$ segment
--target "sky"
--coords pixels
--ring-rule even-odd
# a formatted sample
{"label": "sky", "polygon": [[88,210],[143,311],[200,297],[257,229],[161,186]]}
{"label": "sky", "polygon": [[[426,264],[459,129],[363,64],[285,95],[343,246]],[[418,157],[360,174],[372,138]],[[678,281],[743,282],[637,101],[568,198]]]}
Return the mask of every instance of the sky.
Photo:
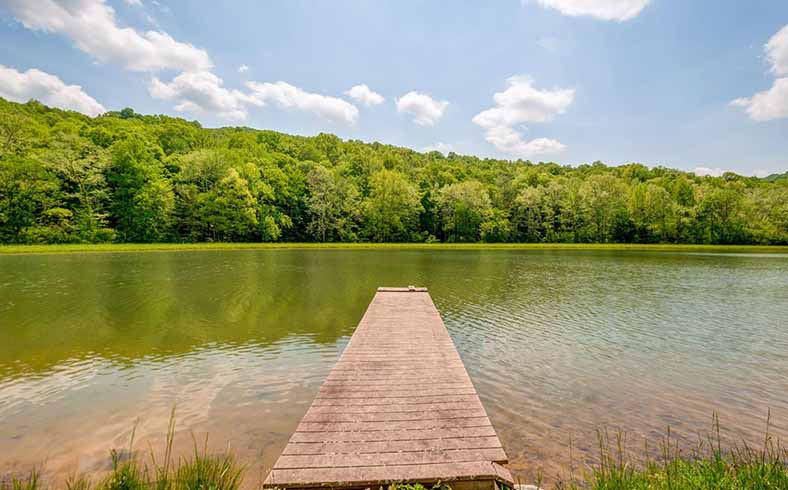
{"label": "sky", "polygon": [[34,98],[47,104],[93,115],[130,106],[142,114],[160,113],[198,120],[205,126],[247,126],[309,136],[328,131],[345,139],[382,142],[416,149],[577,165],[599,160],[612,165],[634,162],[712,174],[728,171],[759,176],[788,171],[788,0],[625,0],[365,1],[235,0],[226,2],[151,0],[0,0],[0,97],[21,102]]}

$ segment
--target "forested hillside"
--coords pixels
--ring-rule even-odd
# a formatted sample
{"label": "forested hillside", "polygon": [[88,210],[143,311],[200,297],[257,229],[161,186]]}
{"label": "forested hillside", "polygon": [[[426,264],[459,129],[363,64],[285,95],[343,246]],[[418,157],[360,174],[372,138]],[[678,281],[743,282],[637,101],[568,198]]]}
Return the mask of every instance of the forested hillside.
{"label": "forested hillside", "polygon": [[599,162],[577,167],[418,152],[388,145],[341,140],[330,134],[302,137],[245,128],[205,129],[195,122],[164,116],[141,116],[129,108],[94,118],[47,107],[39,103],[18,104],[0,100],[0,243],[261,241],[492,242],[587,242],[788,244],[788,175],[777,175],[767,180],[728,174],[721,177],[699,177],[687,172],[633,164],[611,168]]}

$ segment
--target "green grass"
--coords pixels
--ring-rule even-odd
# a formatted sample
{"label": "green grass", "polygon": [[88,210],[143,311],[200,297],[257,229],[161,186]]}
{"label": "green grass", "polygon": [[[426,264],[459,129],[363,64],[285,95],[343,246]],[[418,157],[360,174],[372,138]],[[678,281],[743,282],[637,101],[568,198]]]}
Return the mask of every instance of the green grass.
{"label": "green grass", "polygon": [[0,482],[0,490],[37,490],[41,488],[39,473],[34,469],[26,479],[13,478],[9,481],[4,481]]}
{"label": "green grass", "polygon": [[788,246],[724,245],[652,244],[591,244],[557,243],[546,244],[538,243],[472,243],[466,244],[444,243],[255,243],[172,243],[138,244],[122,243],[124,244],[72,244],[50,245],[0,245],[0,254],[47,254],[70,253],[101,253],[159,251],[195,251],[240,250],[303,249],[334,250],[338,249],[359,250],[584,250],[690,252],[745,253],[788,253]]}
{"label": "green grass", "polygon": [[670,431],[658,445],[658,457],[650,457],[647,445],[642,461],[637,461],[624,450],[624,436],[619,431],[612,440],[606,431],[599,431],[599,463],[580,479],[559,482],[555,488],[562,490],[788,490],[788,451],[769,435],[768,425],[762,445],[756,449],[744,443],[726,449],[722,446],[718,420],[715,415],[713,431],[687,454],[683,453],[676,441],[671,440]]}
{"label": "green grass", "polygon": [[[657,448],[655,456],[647,443],[642,455],[634,455],[626,451],[623,432],[618,432],[612,437],[604,430],[598,431],[599,461],[576,479],[573,474],[568,480],[559,481],[552,487],[556,490],[788,490],[788,451],[770,435],[768,422],[764,439],[758,448],[742,443],[726,449],[721,442],[719,422],[715,415],[712,433],[699,441],[687,454],[681,450],[678,442],[672,439],[669,429],[666,437],[653,447]],[[175,461],[173,457],[174,414],[168,429],[162,460],[157,461],[151,451],[150,465],[143,463],[133,450],[133,434],[128,448],[122,452],[111,450],[112,471],[95,484],[86,476],[80,475],[70,478],[65,485],[66,490],[239,490],[243,483],[245,467],[239,464],[229,452],[210,454],[207,449],[207,437],[201,450],[195,439],[193,456]],[[27,478],[0,481],[0,490],[53,490],[58,487],[44,487],[37,471],[33,470]],[[429,486],[418,483],[399,482],[389,485],[386,490],[452,490],[450,485],[442,482]]]}
{"label": "green grass", "polygon": [[[127,449],[122,451],[111,449],[112,470],[95,484],[87,475],[75,475],[66,481],[66,490],[239,490],[242,486],[245,467],[237,462],[229,451],[218,454],[209,453],[207,447],[207,435],[203,448],[199,448],[195,439],[193,455],[189,458],[173,459],[173,447],[175,427],[174,409],[170,419],[162,460],[157,461],[151,449],[150,466],[142,461],[134,450],[134,430]],[[13,478],[9,481],[0,481],[0,490],[54,490],[58,487],[43,486],[38,471],[34,469],[26,479]]]}

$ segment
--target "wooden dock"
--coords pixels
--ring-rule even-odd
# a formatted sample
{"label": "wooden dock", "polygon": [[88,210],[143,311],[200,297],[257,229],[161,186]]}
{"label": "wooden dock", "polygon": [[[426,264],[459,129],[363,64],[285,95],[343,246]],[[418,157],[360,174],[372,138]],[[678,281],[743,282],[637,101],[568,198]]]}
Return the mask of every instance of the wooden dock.
{"label": "wooden dock", "polygon": [[264,488],[368,488],[394,482],[449,483],[454,489],[490,489],[513,485],[511,474],[501,464],[507,463],[507,457],[443,322],[426,288],[379,288],[349,343],[265,481]]}

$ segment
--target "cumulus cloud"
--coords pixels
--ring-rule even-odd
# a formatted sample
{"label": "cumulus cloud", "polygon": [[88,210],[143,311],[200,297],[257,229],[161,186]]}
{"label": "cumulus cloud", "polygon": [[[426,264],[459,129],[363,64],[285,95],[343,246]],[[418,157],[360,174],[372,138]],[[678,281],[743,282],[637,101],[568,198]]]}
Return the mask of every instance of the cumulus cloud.
{"label": "cumulus cloud", "polygon": [[330,120],[353,124],[357,121],[359,112],[355,106],[339,98],[308,92],[282,81],[273,83],[267,82],[249,82],[245,85],[250,89],[254,98],[262,103],[272,102],[282,108],[288,109],[292,108],[313,113],[319,116]]}
{"label": "cumulus cloud", "polygon": [[129,69],[137,71],[153,71],[165,69],[173,69],[187,71],[199,71],[211,68],[212,64],[207,52],[190,44],[177,41],[165,32],[151,30],[141,33],[129,27],[120,27],[116,22],[114,9],[101,0],[4,0],[4,3],[18,20],[28,29],[62,34],[70,38],[78,48],[100,61],[118,63]]}
{"label": "cumulus cloud", "polygon": [[[770,89],[759,92],[750,97],[742,97],[731,101],[731,105],[744,108],[750,118],[756,121],[765,121],[788,117],[788,77],[776,79]],[[788,24],[771,37],[764,47],[766,58],[771,64],[770,71],[778,75],[788,75]]]}
{"label": "cumulus cloud", "polygon": [[445,155],[454,150],[453,149],[452,145],[442,142],[438,142],[434,144],[423,148],[423,152],[429,152],[436,151],[444,154]]}
{"label": "cumulus cloud", "polygon": [[696,167],[693,172],[698,176],[706,176],[719,177],[723,175],[727,171],[720,168]]}
{"label": "cumulus cloud", "polygon": [[649,4],[650,0],[538,0],[538,3],[545,7],[556,9],[562,14],[568,16],[588,16],[602,20],[609,20],[621,22],[634,18]]}
{"label": "cumulus cloud", "polygon": [[248,115],[248,109],[253,106],[262,107],[270,102],[283,109],[295,109],[310,112],[330,120],[354,124],[358,117],[358,109],[353,105],[338,98],[308,92],[282,81],[274,83],[250,81],[246,83],[247,91],[224,88],[222,79],[209,71],[183,72],[167,84],[154,76],[148,85],[149,92],[154,98],[176,101],[175,109],[182,112],[214,114],[226,119],[235,120],[244,120]]}
{"label": "cumulus cloud", "polygon": [[485,129],[485,139],[501,152],[521,158],[528,158],[535,155],[561,152],[566,146],[554,139],[540,138],[527,141],[516,128],[526,123],[543,123],[552,120],[555,116],[565,113],[573,102],[575,93],[574,89],[539,90],[533,86],[533,81],[529,76],[519,75],[507,79],[508,87],[505,91],[494,94],[495,107],[486,110],[476,115],[471,121]]}
{"label": "cumulus cloud", "polygon": [[732,101],[732,105],[745,108],[750,118],[758,122],[788,117],[788,78],[780,78],[775,80],[772,86],[769,90],[759,92],[748,98],[739,98]]}
{"label": "cumulus cloud", "polygon": [[[284,82],[268,83],[251,82],[247,84],[248,91],[229,89],[223,86],[223,80],[211,71],[213,64],[207,52],[190,44],[178,41],[162,30],[139,31],[118,25],[114,9],[104,0],[0,0],[21,24],[29,29],[60,34],[70,38],[79,49],[101,62],[117,63],[131,70],[145,72],[154,72],[162,70],[175,70],[181,73],[168,82],[153,76],[148,83],[148,91],[154,98],[176,101],[175,110],[214,114],[227,119],[246,119],[249,106],[262,106],[271,101],[282,108],[294,108],[311,112],[331,120],[355,123],[358,117],[358,109],[350,103],[341,99],[307,92]],[[149,0],[148,4],[167,12],[167,7],[155,0]],[[143,0],[124,0],[130,5],[140,5]],[[250,69],[247,65],[241,65],[237,72],[244,73]],[[98,111],[95,107],[87,110]]]}
{"label": "cumulus cloud", "polygon": [[396,104],[398,113],[406,113],[414,116],[413,122],[421,126],[432,126],[444,115],[445,111],[449,104],[449,101],[437,101],[428,95],[420,92],[412,91],[397,99]]}
{"label": "cumulus cloud", "polygon": [[35,99],[49,105],[65,109],[77,111],[92,116],[106,112],[105,108],[92,97],[85,93],[79,85],[67,85],[56,76],[44,72],[37,69],[30,69],[25,72],[20,72],[14,69],[0,65],[0,97],[17,102],[26,102],[31,99]]}
{"label": "cumulus cloud", "polygon": [[542,138],[526,140],[521,133],[507,127],[496,127],[486,130],[485,139],[497,149],[502,152],[520,158],[528,158],[539,155],[563,152],[567,146],[554,139]]}
{"label": "cumulus cloud", "polygon": [[531,77],[523,75],[517,75],[507,79],[508,88],[504,91],[494,94],[495,107],[484,111],[475,116],[473,121],[482,127],[511,126],[531,122],[546,122],[551,120],[557,115],[565,113],[574,100],[575,89],[538,90],[534,86]]}
{"label": "cumulus cloud", "polygon": [[713,168],[705,167],[697,167],[692,171],[698,176],[720,177],[729,172],[741,175],[749,175],[761,178],[766,177],[771,173],[764,169],[758,169],[748,172],[735,172],[732,170],[728,170],[717,167]]}
{"label": "cumulus cloud", "polygon": [[767,60],[772,64],[771,71],[777,75],[788,75],[788,25],[786,25],[771,38],[767,43],[764,48],[766,52]]}
{"label": "cumulus cloud", "polygon": [[151,0],[151,4],[153,5],[162,12],[166,14],[170,14],[171,10],[168,6],[163,4],[156,0]]}
{"label": "cumulus cloud", "polygon": [[181,112],[208,113],[232,120],[241,120],[247,117],[247,109],[248,105],[263,106],[262,102],[255,97],[237,90],[229,90],[223,86],[223,80],[211,72],[205,71],[201,72],[184,72],[177,76],[169,83],[165,83],[154,77],[148,86],[149,92],[153,97],[166,100],[172,100],[177,102],[175,109]]}
{"label": "cumulus cloud", "polygon": [[373,91],[365,84],[361,84],[353,86],[353,87],[344,93],[346,95],[360,103],[362,103],[367,106],[378,105],[384,102],[384,97],[378,93]]}

